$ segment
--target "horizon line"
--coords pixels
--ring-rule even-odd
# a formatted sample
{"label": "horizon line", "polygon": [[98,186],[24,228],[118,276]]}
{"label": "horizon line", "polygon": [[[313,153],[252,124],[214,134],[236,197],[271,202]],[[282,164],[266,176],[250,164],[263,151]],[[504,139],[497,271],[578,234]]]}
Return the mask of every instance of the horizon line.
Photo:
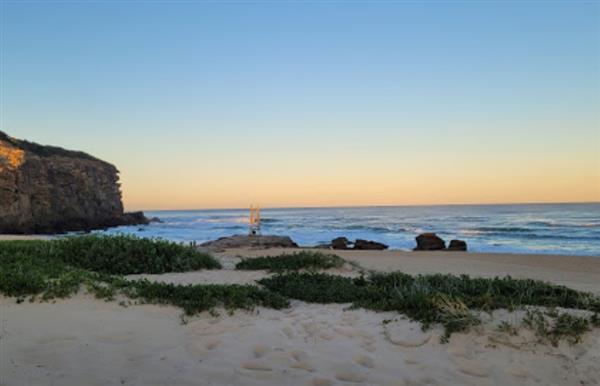
{"label": "horizon line", "polygon": [[[374,204],[356,205],[351,205],[311,206],[275,206],[271,207],[267,206],[260,208],[269,210],[278,209],[333,209],[356,208],[379,208],[410,207],[429,207],[452,206],[498,206],[521,205],[575,205],[600,204],[600,201],[583,201],[555,202],[550,201],[548,202],[513,202],[491,203],[457,203],[435,204],[388,204],[378,205]],[[129,210],[133,212],[137,211],[148,212],[171,211],[208,211],[231,210],[247,210],[250,204],[246,207],[235,207],[213,208],[197,208],[175,209],[145,209]]]}

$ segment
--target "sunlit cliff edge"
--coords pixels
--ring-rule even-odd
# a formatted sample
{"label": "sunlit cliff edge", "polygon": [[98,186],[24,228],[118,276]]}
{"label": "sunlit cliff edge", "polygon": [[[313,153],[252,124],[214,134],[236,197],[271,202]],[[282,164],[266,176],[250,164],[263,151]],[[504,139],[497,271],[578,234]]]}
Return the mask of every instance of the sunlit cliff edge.
{"label": "sunlit cliff edge", "polygon": [[69,231],[83,231],[127,224],[147,223],[147,219],[141,213],[124,213],[119,182],[119,172],[115,166],[82,152],[67,150],[52,146],[45,146],[11,137],[0,131],[0,233],[59,233]]}

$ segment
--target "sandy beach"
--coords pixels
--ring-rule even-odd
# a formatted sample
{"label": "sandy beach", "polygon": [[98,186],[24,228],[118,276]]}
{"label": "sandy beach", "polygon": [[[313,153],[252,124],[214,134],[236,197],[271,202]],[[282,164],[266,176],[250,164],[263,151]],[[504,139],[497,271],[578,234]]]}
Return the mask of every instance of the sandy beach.
{"label": "sandy beach", "polygon": [[600,0],[468,1],[159,0],[0,1],[0,386],[600,386]]}
{"label": "sandy beach", "polygon": [[[466,333],[455,333],[448,344],[440,343],[441,327],[422,332],[421,326],[395,313],[377,313],[360,309],[350,311],[345,304],[322,305],[293,301],[291,307],[280,311],[260,308],[252,312],[237,311],[231,315],[221,309],[217,314],[207,312],[182,320],[180,310],[175,307],[99,301],[83,293],[72,298],[48,303],[16,303],[14,298],[0,297],[1,337],[0,373],[2,385],[267,385],[571,385],[594,385],[600,383],[600,332],[597,328],[584,336],[583,342],[574,346],[562,341],[558,347],[537,343],[532,332],[524,329],[516,337],[496,330],[500,321],[519,322],[524,312],[497,311],[483,317],[484,323]],[[466,273],[476,276],[508,275],[535,278],[600,294],[600,258],[534,255],[478,254],[453,252],[339,251],[339,255],[365,269],[382,271],[399,270],[409,273]],[[243,256],[278,254],[281,250],[245,250],[237,249],[216,254],[225,268],[221,270],[132,276],[175,283],[251,283],[270,274],[263,271],[233,271],[233,265]],[[359,275],[355,265],[329,271],[341,275]]]}

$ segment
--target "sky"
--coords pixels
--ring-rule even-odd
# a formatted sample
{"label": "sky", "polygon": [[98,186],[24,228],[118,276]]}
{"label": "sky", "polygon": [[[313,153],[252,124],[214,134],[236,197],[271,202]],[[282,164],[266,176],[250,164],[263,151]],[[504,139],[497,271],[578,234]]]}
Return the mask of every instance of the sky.
{"label": "sky", "polygon": [[0,6],[0,129],[17,138],[84,151],[114,164],[120,169],[124,202],[127,209],[241,208],[255,202],[265,207],[600,201],[600,3],[595,1],[501,2],[475,1],[389,2],[385,1],[261,2],[74,1],[64,2],[1,1]]}

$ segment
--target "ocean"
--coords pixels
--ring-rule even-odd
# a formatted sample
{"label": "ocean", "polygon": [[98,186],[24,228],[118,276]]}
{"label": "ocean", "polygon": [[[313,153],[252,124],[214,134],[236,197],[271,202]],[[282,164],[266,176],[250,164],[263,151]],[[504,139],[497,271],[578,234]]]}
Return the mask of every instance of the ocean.
{"label": "ocean", "polygon": [[[328,242],[335,237],[344,236],[352,240],[358,238],[378,241],[389,245],[391,249],[411,250],[415,245],[415,236],[424,232],[434,232],[447,241],[455,238],[467,241],[470,251],[479,252],[536,253],[600,256],[600,203],[588,204],[543,204],[487,205],[411,206],[261,209],[262,234],[288,235],[301,246],[310,246]],[[158,217],[163,221],[145,226],[130,226],[114,228],[100,232],[105,234],[126,233],[144,237],[161,238],[181,242],[202,242],[225,236],[247,233],[249,209],[226,209],[222,210],[198,210],[146,211],[148,217]]]}

